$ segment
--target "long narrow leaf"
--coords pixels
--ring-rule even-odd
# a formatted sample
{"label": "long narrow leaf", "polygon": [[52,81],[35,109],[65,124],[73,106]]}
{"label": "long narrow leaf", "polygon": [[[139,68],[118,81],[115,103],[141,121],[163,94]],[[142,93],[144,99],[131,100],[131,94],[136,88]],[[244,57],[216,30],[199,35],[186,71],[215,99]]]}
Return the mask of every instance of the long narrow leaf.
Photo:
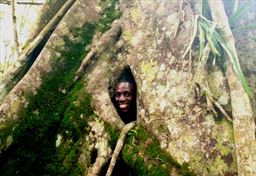
{"label": "long narrow leaf", "polygon": [[213,39],[213,34],[215,26],[214,25],[210,26],[203,22],[200,23],[206,32],[205,31],[206,35],[206,38],[208,42],[212,52],[215,56],[220,57],[220,53],[218,49],[217,50],[216,45],[218,48],[218,46],[217,42]]}
{"label": "long narrow leaf", "polygon": [[205,41],[206,37],[205,34],[205,30],[203,28],[200,23],[202,22],[200,22],[198,23],[199,33],[199,59],[201,59],[203,52],[203,51],[205,47],[206,39]]}
{"label": "long narrow leaf", "polygon": [[231,25],[234,24],[235,21],[238,21],[241,16],[246,13],[246,11],[252,6],[250,6],[252,2],[252,0],[247,0],[241,7],[237,9],[237,11],[230,16],[229,21],[229,22]]}
{"label": "long narrow leaf", "polygon": [[220,44],[226,52],[228,55],[231,62],[233,66],[233,68],[238,77],[241,82],[243,87],[248,95],[251,97],[253,96],[252,92],[248,83],[244,75],[240,65],[239,62],[238,58],[230,49],[227,45],[225,41],[221,35],[217,32],[215,34],[216,38]]}
{"label": "long narrow leaf", "polygon": [[246,30],[256,30],[256,24],[251,24],[253,25],[240,26],[233,29],[231,30],[237,32],[239,31]]}
{"label": "long narrow leaf", "polygon": [[214,55],[215,59],[217,55],[217,59],[220,55],[222,55],[222,48],[225,50],[230,60],[234,70],[239,80],[240,80],[245,91],[251,98],[253,95],[249,85],[244,75],[240,65],[239,62],[238,58],[230,49],[227,45],[225,40],[221,34],[220,35],[221,31],[218,31],[215,27],[214,23],[205,18],[200,16],[199,23],[199,27],[200,25],[205,32],[205,33],[207,41],[209,44],[211,51]]}

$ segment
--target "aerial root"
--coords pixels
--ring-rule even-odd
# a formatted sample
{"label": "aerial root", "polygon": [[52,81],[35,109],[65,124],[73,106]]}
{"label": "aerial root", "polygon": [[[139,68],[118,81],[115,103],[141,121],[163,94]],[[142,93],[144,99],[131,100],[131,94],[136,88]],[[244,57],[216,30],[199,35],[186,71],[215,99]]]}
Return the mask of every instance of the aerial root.
{"label": "aerial root", "polygon": [[123,147],[125,138],[127,133],[135,126],[136,122],[134,121],[132,122],[131,122],[123,126],[121,133],[118,140],[114,151],[107,171],[106,176],[111,176],[112,173],[115,165],[116,163],[117,157],[118,157],[120,152]]}
{"label": "aerial root", "polygon": [[74,81],[75,82],[81,78],[83,76],[86,69],[92,59],[96,57],[97,54],[107,49],[110,42],[115,43],[116,43],[121,33],[121,27],[119,23],[118,22],[114,22],[111,28],[105,33],[103,35],[100,39],[91,49],[91,50],[86,56],[83,60],[75,76]]}

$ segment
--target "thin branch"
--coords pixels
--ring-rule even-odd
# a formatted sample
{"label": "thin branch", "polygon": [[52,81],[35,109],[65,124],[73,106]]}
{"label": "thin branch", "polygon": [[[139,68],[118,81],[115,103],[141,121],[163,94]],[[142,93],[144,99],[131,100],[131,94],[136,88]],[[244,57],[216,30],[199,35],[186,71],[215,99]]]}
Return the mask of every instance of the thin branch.
{"label": "thin branch", "polygon": [[107,171],[106,176],[111,176],[115,165],[116,163],[117,157],[118,157],[120,152],[123,147],[125,138],[127,133],[136,125],[136,124],[135,120],[134,122],[131,122],[127,124],[123,127],[120,135],[118,140],[114,151]]}
{"label": "thin branch", "polygon": [[19,57],[20,54],[20,48],[18,35],[17,28],[17,24],[16,9],[16,0],[12,0],[12,5],[11,3],[12,7],[12,17],[14,37],[15,51]]}
{"label": "thin branch", "polygon": [[[230,89],[231,102],[233,121],[234,138],[235,144],[237,163],[238,171],[238,175],[252,176],[256,175],[256,149],[255,130],[255,126],[252,107],[251,107],[249,95],[246,93],[231,64],[228,59],[227,64],[227,74],[228,82]],[[222,34],[225,39],[226,44],[235,57],[238,58],[237,55],[234,38],[231,30],[227,16],[225,12],[224,6],[222,1],[215,1],[209,0],[208,2],[210,7],[213,20],[217,23],[222,30]]]}
{"label": "thin branch", "polygon": [[214,97],[209,88],[208,82],[206,80],[206,87],[203,87],[203,91],[206,93],[206,97],[210,100],[209,101],[214,104],[216,108],[218,108],[219,111],[225,116],[228,121],[233,122],[232,119],[232,117],[230,117],[223,107],[215,100],[214,101]]}
{"label": "thin branch", "polygon": [[[45,3],[43,2],[28,1],[16,1],[17,4],[22,5],[42,5]],[[4,4],[11,5],[11,1],[9,0],[0,0],[0,4]]]}

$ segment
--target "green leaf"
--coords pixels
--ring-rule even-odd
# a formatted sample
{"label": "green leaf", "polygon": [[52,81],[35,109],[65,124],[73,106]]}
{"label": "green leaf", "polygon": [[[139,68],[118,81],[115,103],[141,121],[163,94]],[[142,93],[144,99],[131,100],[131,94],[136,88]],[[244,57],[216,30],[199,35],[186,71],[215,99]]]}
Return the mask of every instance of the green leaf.
{"label": "green leaf", "polygon": [[210,21],[204,17],[200,16],[199,22],[198,27],[199,25],[199,31],[204,29],[205,35],[204,39],[199,33],[199,40],[203,40],[201,41],[200,42],[200,57],[202,52],[205,47],[204,42],[205,44],[205,38],[206,38],[209,44],[211,51],[214,55],[214,58],[221,58],[219,57],[224,54],[222,52],[222,48],[225,50],[230,60],[234,70],[244,89],[248,96],[252,97],[254,95],[253,94],[240,66],[238,57],[236,56],[228,46],[225,39],[223,37],[219,28],[216,28],[216,27],[213,22]]}
{"label": "green leaf", "polygon": [[238,9],[238,10],[229,17],[229,21],[230,25],[232,25],[237,21],[238,21],[241,16],[244,15],[251,6],[250,6],[252,2],[252,0],[248,0],[239,8]]}
{"label": "green leaf", "polygon": [[215,32],[216,39],[217,39],[220,44],[226,52],[227,53],[232,64],[234,70],[238,77],[241,82],[244,89],[249,96],[252,97],[253,95],[249,85],[244,75],[240,65],[239,62],[238,58],[231,50],[227,45],[225,41],[221,35],[219,33]]}
{"label": "green leaf", "polygon": [[203,51],[205,47],[206,42],[205,38],[206,40],[205,31],[201,25],[202,24],[198,23],[199,33],[199,48],[200,46],[199,51],[199,59],[202,57]]}
{"label": "green leaf", "polygon": [[256,24],[251,24],[253,25],[240,26],[233,29],[231,30],[234,32],[236,32],[244,30],[256,30]]}
{"label": "green leaf", "polygon": [[210,48],[212,52],[215,56],[220,57],[221,55],[220,50],[221,52],[221,50],[218,43],[214,37],[213,35],[214,33],[213,34],[215,26],[216,25],[213,25],[209,26],[209,25],[206,21],[202,21],[200,24],[204,29],[205,30],[207,42],[209,43]]}

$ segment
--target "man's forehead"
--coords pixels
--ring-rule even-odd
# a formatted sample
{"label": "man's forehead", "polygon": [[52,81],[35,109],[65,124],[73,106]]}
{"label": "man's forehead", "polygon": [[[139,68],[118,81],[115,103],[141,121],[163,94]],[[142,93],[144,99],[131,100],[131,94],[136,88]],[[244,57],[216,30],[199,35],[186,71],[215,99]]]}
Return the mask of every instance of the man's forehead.
{"label": "man's forehead", "polygon": [[123,81],[125,82],[121,82],[117,83],[116,88],[117,89],[132,89],[133,91],[134,85],[132,83],[125,81],[127,82]]}

